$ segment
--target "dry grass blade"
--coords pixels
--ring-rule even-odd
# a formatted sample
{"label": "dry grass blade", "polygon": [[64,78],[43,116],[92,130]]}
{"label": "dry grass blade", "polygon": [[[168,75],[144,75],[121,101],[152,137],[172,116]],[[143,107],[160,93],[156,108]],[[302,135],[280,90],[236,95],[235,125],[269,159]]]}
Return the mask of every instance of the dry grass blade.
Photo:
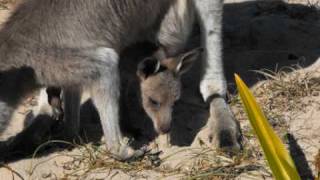
{"label": "dry grass blade", "polygon": [[15,178],[14,179],[15,175],[21,179],[22,180],[24,180],[23,176],[9,166],[4,164],[0,163],[0,169],[2,167],[8,169],[12,174],[12,179],[14,180]]}
{"label": "dry grass blade", "polygon": [[[180,170],[180,173],[184,174],[184,179],[232,179],[238,176],[243,173],[248,173],[252,171],[265,171],[262,165],[260,165],[256,162],[253,161],[249,162],[249,156],[244,153],[240,153],[236,156],[230,157],[223,153],[224,152],[217,151],[211,148],[185,148],[185,152],[187,151],[188,156],[183,156],[186,158],[180,162],[175,168],[176,170]],[[190,168],[185,169],[186,164],[189,164]],[[243,165],[244,162],[248,162],[247,165]]]}
{"label": "dry grass blade", "polygon": [[64,167],[68,172],[65,173],[65,178],[69,179],[70,178],[80,178],[87,177],[91,174],[103,171],[106,172],[114,170],[120,170],[124,173],[134,177],[135,176],[139,177],[138,173],[142,171],[152,170],[156,172],[160,172],[165,175],[168,174],[172,175],[178,173],[177,171],[167,170],[155,167],[150,163],[147,157],[143,158],[141,161],[125,162],[121,162],[114,160],[108,152],[104,150],[104,146],[97,146],[90,144],[80,146],[78,153],[73,155],[67,154],[64,156],[69,156],[72,160],[64,164],[63,168]]}
{"label": "dry grass blade", "polygon": [[227,166],[221,166],[209,168],[205,170],[203,170],[199,172],[195,175],[189,177],[188,179],[209,179],[213,178],[222,179],[231,179],[235,178],[241,174],[245,172],[253,171],[261,169],[262,167],[258,165],[249,165],[241,166],[233,165],[229,165]]}
{"label": "dry grass blade", "polygon": [[28,174],[31,176],[34,172],[37,166],[38,166],[44,162],[37,163],[35,166],[33,160],[34,160],[36,156],[43,147],[44,149],[44,147],[49,145],[55,143],[65,144],[77,147],[79,145],[76,145],[72,143],[65,141],[56,140],[52,140],[50,141],[49,141],[40,145],[34,152],[32,156],[32,160],[30,165],[30,169],[28,170]]}
{"label": "dry grass blade", "polygon": [[[254,71],[264,76],[268,81],[261,83],[255,89],[255,95],[259,101],[264,107],[268,107],[267,111],[272,111],[277,114],[281,114],[281,112],[293,112],[297,111],[304,112],[304,107],[309,104],[313,100],[305,101],[301,100],[305,98],[319,95],[320,91],[320,79],[316,77],[310,72],[302,72],[300,67],[298,65],[297,68],[287,67],[275,72],[273,72],[268,70]],[[292,71],[292,73],[288,73],[288,71]]]}

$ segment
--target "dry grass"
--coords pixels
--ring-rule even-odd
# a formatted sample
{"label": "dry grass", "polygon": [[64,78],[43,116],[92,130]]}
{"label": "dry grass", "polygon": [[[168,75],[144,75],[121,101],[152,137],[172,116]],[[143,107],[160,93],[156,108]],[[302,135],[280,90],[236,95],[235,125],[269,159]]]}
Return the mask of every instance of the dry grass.
{"label": "dry grass", "polygon": [[[232,157],[207,147],[199,149],[185,148],[181,148],[180,153],[184,153],[188,151],[191,156],[183,161],[175,168],[170,168],[163,166],[154,166],[153,161],[154,155],[148,154],[141,160],[127,163],[115,161],[111,158],[109,153],[105,149],[103,145],[99,146],[91,144],[84,144],[80,145],[67,143],[78,150],[74,152],[64,152],[59,155],[69,157],[72,159],[62,165],[65,173],[63,179],[76,179],[83,178],[95,173],[105,172],[109,172],[111,177],[113,170],[119,170],[132,177],[139,178],[144,178],[143,171],[150,171],[162,174],[163,177],[178,175],[185,179],[232,179],[243,173],[247,173],[253,171],[258,171],[266,176],[271,177],[270,170],[266,168],[266,164],[262,155],[262,151],[248,122],[238,96],[232,98],[231,105],[236,117],[241,123],[244,139],[244,150],[236,156]],[[265,76],[267,80],[260,83],[252,89],[254,93],[272,125],[281,135],[285,135],[288,129],[288,121],[298,112],[305,111],[305,107],[312,103],[317,103],[312,100],[312,96],[319,96],[320,92],[320,79],[314,77],[312,73],[301,73],[298,67],[294,69],[290,68],[273,71],[266,70],[256,71]],[[7,8],[9,4],[16,0],[0,0],[0,9]],[[320,151],[315,160],[315,165],[320,174]],[[162,160],[163,164],[178,152],[175,152],[170,155],[165,156]],[[30,174],[34,173],[35,168],[42,164],[33,164],[30,170]],[[184,168],[184,163],[192,162],[190,168]],[[288,73],[288,69],[295,72]],[[318,5],[313,3],[313,6]]]}
{"label": "dry grass", "polygon": [[[134,178],[145,178],[148,176],[142,172],[150,172],[159,174],[163,177],[169,177],[177,175],[183,179],[233,179],[244,173],[258,172],[265,177],[271,177],[270,169],[268,169],[258,142],[248,121],[238,97],[236,96],[231,100],[231,105],[235,112],[236,118],[240,120],[244,138],[244,151],[233,157],[205,146],[197,149],[189,148],[179,148],[179,151],[173,152],[163,157],[161,160],[164,165],[170,158],[184,152],[189,155],[173,168],[164,166],[155,166],[152,161],[153,155],[149,153],[141,160],[126,163],[113,160],[105,149],[103,145],[97,146],[92,144],[74,145],[78,151],[72,153],[68,152],[60,155],[69,157],[73,159],[61,165],[65,172],[64,179],[76,179],[82,177],[88,177],[93,174],[105,173],[109,176],[116,176],[115,170],[118,170]],[[262,70],[257,72],[265,76],[267,80],[259,83],[252,89],[256,97],[274,128],[283,140],[288,130],[288,121],[293,118],[295,113],[303,111],[308,104],[318,102],[313,102],[312,97],[320,95],[320,80],[314,76],[312,72],[302,72],[299,67],[295,68],[288,68],[275,71]],[[293,71],[288,74],[288,70]],[[186,164],[190,165],[186,168]]]}
{"label": "dry grass", "polygon": [[[259,83],[252,88],[252,90],[258,102],[261,106],[270,123],[285,143],[286,141],[286,136],[289,130],[289,122],[302,112],[306,111],[308,106],[312,104],[319,104],[314,97],[320,95],[320,79],[315,72],[309,71],[307,72],[303,70],[298,66],[293,68],[289,67],[274,71],[264,70],[256,71],[256,72],[265,76],[266,80]],[[252,129],[248,122],[247,117],[238,96],[234,96],[231,101],[231,105],[236,117],[241,123],[241,127],[244,138],[244,145],[250,155],[251,159],[257,162],[263,159],[261,151]]]}
{"label": "dry grass", "polygon": [[[274,128],[279,131],[288,129],[288,122],[298,113],[307,111],[305,107],[313,103],[319,103],[314,101],[312,97],[320,95],[320,79],[317,77],[315,77],[313,72],[306,72],[302,71],[300,67],[296,66],[295,68],[291,67],[283,68],[279,70],[273,71],[268,70],[264,70],[254,71],[262,75],[267,79],[259,83],[254,87],[253,86],[252,90],[258,102],[261,106],[267,117],[269,121]],[[239,97],[236,96],[232,98],[231,103],[235,110],[236,116],[241,120],[247,119],[245,114],[242,108]]]}
{"label": "dry grass", "polygon": [[[271,176],[270,171],[267,167],[263,157],[262,152],[247,119],[238,97],[234,97],[231,104],[236,113],[236,118],[240,120],[244,137],[244,150],[239,154],[233,157],[227,155],[207,147],[203,147],[199,149],[185,148],[181,148],[179,152],[173,152],[172,155],[168,155],[162,159],[163,164],[170,159],[170,156],[174,156],[180,153],[184,153],[188,152],[190,156],[182,161],[174,168],[170,168],[163,166],[155,167],[150,160],[150,154],[145,157],[140,161],[125,163],[114,161],[101,146],[85,145],[80,147],[80,154],[66,154],[74,159],[63,166],[69,172],[65,174],[65,178],[85,177],[92,173],[102,172],[112,172],[112,170],[119,170],[133,177],[144,177],[138,172],[149,171],[158,173],[165,177],[169,176],[178,175],[184,179],[233,179],[241,174],[257,171],[267,177]],[[289,74],[286,68],[275,72],[267,71],[256,71],[268,78],[253,88],[254,93],[274,128],[284,138],[288,130],[288,120],[294,116],[295,112],[299,112],[304,111],[304,107],[311,103],[317,103],[312,101],[312,96],[318,96],[320,92],[320,80],[311,73],[302,73],[298,68]],[[185,168],[184,164],[191,164],[190,168]]]}
{"label": "dry grass", "polygon": [[195,153],[193,169],[188,172],[184,172],[186,179],[233,179],[237,177],[243,173],[247,173],[253,171],[258,171],[263,172],[270,175],[268,170],[266,170],[264,165],[260,163],[248,153],[244,151],[236,156],[232,157],[227,156],[227,155],[220,152],[217,152],[211,149],[204,149],[199,153]]}
{"label": "dry grass", "polygon": [[[64,177],[61,179],[77,179],[87,177],[93,174],[97,174],[102,173],[109,172],[109,176],[113,170],[120,170],[125,173],[133,177],[140,177],[138,173],[142,171],[152,170],[152,171],[160,173],[164,175],[169,175],[176,174],[177,171],[166,169],[162,169],[155,166],[152,162],[154,154],[147,154],[144,158],[130,162],[125,162],[115,161],[111,156],[106,150],[104,145],[82,144],[80,145],[68,142],[60,141],[50,141],[38,147],[34,154],[34,157],[40,149],[44,147],[53,143],[60,143],[68,145],[73,147],[77,150],[71,152],[65,151],[59,154],[58,156],[69,157],[67,158],[72,160],[63,163],[61,167],[64,171]],[[32,164],[29,171],[29,175],[32,176],[38,166],[44,162],[41,162],[37,164]]]}
{"label": "dry grass", "polygon": [[[57,156],[67,157],[71,160],[60,165],[64,172],[64,177],[60,177],[63,179],[76,179],[88,177],[98,174],[103,173],[109,178],[117,175],[118,170],[127,175],[133,178],[148,178],[147,171],[158,174],[162,177],[170,177],[174,176],[183,179],[233,179],[243,173],[247,172],[256,171],[263,172],[266,176],[270,177],[271,175],[268,169],[265,169],[265,164],[257,162],[252,152],[247,149],[237,155],[232,157],[207,147],[197,148],[182,148],[163,157],[161,160],[164,165],[172,157],[181,154],[187,154],[186,158],[180,161],[174,168],[163,165],[159,166],[155,166],[152,162],[157,155],[147,153],[145,157],[137,161],[127,162],[123,162],[115,161],[105,149],[103,145],[98,146],[91,144],[87,144],[79,145],[61,141],[51,141],[42,145],[35,151],[34,156],[42,148],[53,143],[63,143],[75,147],[76,151],[59,153]],[[32,163],[28,172],[31,177],[38,167],[45,162],[40,162],[36,164]],[[46,174],[42,176],[54,176],[52,175]],[[186,166],[187,163],[190,166]]]}
{"label": "dry grass", "polygon": [[[291,111],[304,111],[304,107],[310,103],[301,100],[307,97],[319,96],[320,90],[320,78],[314,77],[312,72],[305,72],[299,71],[301,67],[297,67],[297,69],[291,68],[284,69],[274,72],[266,70],[260,71],[256,71],[272,81],[267,81],[258,85],[255,89],[255,94],[260,101],[264,102],[264,104],[268,106],[269,110],[278,109],[276,110],[284,112]],[[293,73],[288,73],[287,69],[293,71]]]}
{"label": "dry grass", "polygon": [[[72,178],[87,177],[92,173],[105,172],[109,172],[110,176],[113,170],[119,170],[133,178],[144,178],[144,174],[139,172],[148,171],[155,173],[161,174],[162,177],[168,177],[178,175],[183,179],[232,179],[238,176],[242,173],[246,172],[259,170],[269,172],[264,169],[264,165],[251,161],[247,154],[240,154],[237,156],[232,158],[208,148],[197,149],[185,148],[173,153],[175,155],[181,153],[189,152],[189,157],[182,161],[174,168],[163,166],[156,167],[152,165],[150,158],[150,154],[148,154],[141,160],[128,163],[114,161],[106,151],[102,150],[103,148],[90,145],[86,145],[81,148],[81,154],[73,154],[75,155],[66,154],[66,156],[72,157],[73,160],[63,165],[63,168],[69,172],[64,175],[66,179]],[[162,159],[163,163],[173,155],[168,155]],[[191,162],[190,168],[186,168],[185,164]],[[243,162],[247,162],[244,165]]]}

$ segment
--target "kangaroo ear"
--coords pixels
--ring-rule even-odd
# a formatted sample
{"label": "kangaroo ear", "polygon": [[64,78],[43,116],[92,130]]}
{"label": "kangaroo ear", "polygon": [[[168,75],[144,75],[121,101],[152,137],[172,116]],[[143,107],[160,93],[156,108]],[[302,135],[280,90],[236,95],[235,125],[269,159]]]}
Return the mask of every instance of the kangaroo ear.
{"label": "kangaroo ear", "polygon": [[192,50],[186,53],[185,53],[179,57],[177,66],[176,67],[175,71],[180,75],[184,74],[186,72],[191,69],[192,66],[194,61],[196,61],[200,56],[203,51],[203,48],[200,47]]}
{"label": "kangaroo ear", "polygon": [[138,77],[142,80],[144,80],[149,76],[158,72],[160,68],[160,63],[157,59],[152,57],[148,57],[138,64],[137,73]]}

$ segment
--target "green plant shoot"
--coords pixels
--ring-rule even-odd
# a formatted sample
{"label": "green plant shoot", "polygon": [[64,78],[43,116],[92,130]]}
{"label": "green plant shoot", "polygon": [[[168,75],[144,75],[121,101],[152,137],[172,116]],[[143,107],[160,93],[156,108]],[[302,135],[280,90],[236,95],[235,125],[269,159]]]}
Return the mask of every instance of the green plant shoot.
{"label": "green plant shoot", "polygon": [[274,176],[278,180],[300,180],[300,177],[295,166],[294,162],[285,147],[280,138],[276,134],[268,122],[264,114],[249,89],[237,74],[235,74],[235,79],[240,96],[245,109],[251,124],[263,150],[266,158],[268,162]]}

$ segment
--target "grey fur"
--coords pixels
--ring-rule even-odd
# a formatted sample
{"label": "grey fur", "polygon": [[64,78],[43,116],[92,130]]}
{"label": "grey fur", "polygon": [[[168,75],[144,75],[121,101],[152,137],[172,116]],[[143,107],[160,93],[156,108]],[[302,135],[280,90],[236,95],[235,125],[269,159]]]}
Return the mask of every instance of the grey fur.
{"label": "grey fur", "polygon": [[[40,87],[51,86],[67,88],[71,87],[91,90],[92,99],[99,113],[106,138],[108,149],[119,159],[128,159],[136,153],[131,150],[123,140],[119,127],[118,118],[119,77],[118,72],[118,56],[124,48],[133,43],[147,39],[160,43],[167,56],[173,56],[181,51],[192,28],[194,18],[193,1],[197,4],[205,34],[209,38],[205,40],[208,50],[208,67],[201,88],[210,90],[201,90],[205,99],[210,94],[225,94],[225,83],[221,66],[221,20],[222,1],[208,0],[95,0],[26,0],[16,10],[0,32],[0,71],[8,76],[7,71],[27,69],[21,73],[28,79],[19,78],[14,85],[5,88],[2,83],[0,90],[1,125],[5,125],[10,118],[12,111],[19,102],[22,97]],[[210,79],[215,79],[218,84],[217,88],[207,88],[212,86]],[[214,19],[213,23],[204,17],[211,14]],[[211,6],[218,9],[218,14],[211,10]],[[212,49],[218,49],[213,53],[209,53]],[[78,115],[78,110],[71,110]],[[209,29],[217,25],[218,28]],[[222,122],[223,117],[218,120]]]}
{"label": "grey fur", "polygon": [[[93,101],[99,113],[106,138],[108,149],[118,158],[124,160],[136,154],[123,140],[118,121],[119,116],[118,108],[119,90],[118,55],[125,47],[133,43],[147,39],[157,41],[157,34],[161,26],[172,25],[167,23],[163,23],[167,13],[175,10],[168,10],[175,1],[169,0],[89,0],[70,0],[66,1],[56,0],[29,0],[22,3],[13,14],[0,32],[0,70],[3,72],[14,69],[27,68],[30,79],[24,82],[17,82],[19,86],[24,85],[20,93],[16,93],[16,87],[1,87],[2,91],[14,93],[2,93],[0,99],[3,111],[3,124],[9,120],[11,112],[7,109],[14,109],[20,99],[28,93],[40,87],[51,86],[67,88],[69,87],[90,90]],[[78,110],[70,109],[73,113],[78,115]],[[176,0],[184,3],[186,0]],[[191,28],[186,27],[189,31]]]}
{"label": "grey fur", "polygon": [[226,86],[226,81],[224,75],[222,59],[222,28],[223,6],[223,0],[194,0],[197,10],[202,32],[202,41],[206,50],[206,61],[204,70],[205,70],[203,77],[200,84],[200,90],[204,100],[206,101],[210,100],[210,97],[216,97],[210,102],[210,116],[208,121],[208,125],[210,130],[209,137],[210,141],[216,146],[228,150],[239,150],[241,147],[240,141],[241,135],[239,126],[225,100],[227,87]]}

